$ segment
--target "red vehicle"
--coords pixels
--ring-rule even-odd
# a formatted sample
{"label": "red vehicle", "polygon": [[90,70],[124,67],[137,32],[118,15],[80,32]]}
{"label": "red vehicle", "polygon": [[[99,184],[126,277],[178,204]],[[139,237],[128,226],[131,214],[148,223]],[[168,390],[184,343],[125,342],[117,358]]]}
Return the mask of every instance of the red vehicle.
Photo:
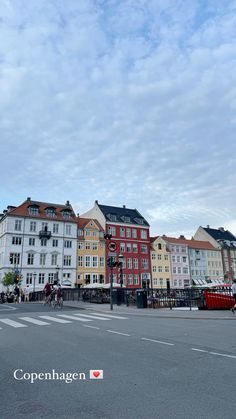
{"label": "red vehicle", "polygon": [[204,290],[203,293],[206,303],[207,308],[210,309],[228,309],[228,310],[232,308],[235,302],[231,291],[231,284],[223,284],[225,285],[216,286],[210,290]]}

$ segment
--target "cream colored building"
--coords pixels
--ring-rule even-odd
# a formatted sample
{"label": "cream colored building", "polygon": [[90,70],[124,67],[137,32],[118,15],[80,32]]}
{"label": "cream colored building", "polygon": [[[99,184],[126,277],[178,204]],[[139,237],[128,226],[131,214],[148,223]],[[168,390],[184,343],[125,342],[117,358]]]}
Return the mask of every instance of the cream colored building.
{"label": "cream colored building", "polygon": [[158,288],[168,288],[168,287],[172,288],[173,286],[172,280],[171,265],[170,251],[169,251],[167,243],[163,239],[162,237],[152,237],[151,240],[151,262],[152,282],[149,287]]}
{"label": "cream colored building", "polygon": [[83,286],[87,284],[105,283],[105,271],[106,267],[105,254],[105,246],[104,231],[100,224],[97,220],[93,219],[82,218],[78,218],[77,224],[78,226],[78,234],[77,257],[77,279],[76,286]]}

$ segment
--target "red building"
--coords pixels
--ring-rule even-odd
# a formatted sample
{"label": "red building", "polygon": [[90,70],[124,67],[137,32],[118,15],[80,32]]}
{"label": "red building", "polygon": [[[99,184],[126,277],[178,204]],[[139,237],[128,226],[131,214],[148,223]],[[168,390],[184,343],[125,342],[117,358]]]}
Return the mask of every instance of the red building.
{"label": "red building", "polygon": [[[114,260],[118,260],[118,255],[123,255],[123,283],[128,287],[138,288],[142,287],[143,281],[150,281],[151,276],[150,257],[150,248],[149,225],[142,215],[135,209],[129,209],[124,206],[122,207],[118,207],[103,205],[95,201],[94,207],[90,210],[82,215],[80,216],[83,217],[97,219],[106,233],[112,235],[111,242],[115,242],[116,246],[116,249],[113,255]],[[118,268],[114,268],[113,282],[120,282],[120,271]],[[107,241],[106,252],[106,259],[110,257],[110,252],[108,248],[109,241]],[[106,281],[108,284],[110,271],[106,265]]]}

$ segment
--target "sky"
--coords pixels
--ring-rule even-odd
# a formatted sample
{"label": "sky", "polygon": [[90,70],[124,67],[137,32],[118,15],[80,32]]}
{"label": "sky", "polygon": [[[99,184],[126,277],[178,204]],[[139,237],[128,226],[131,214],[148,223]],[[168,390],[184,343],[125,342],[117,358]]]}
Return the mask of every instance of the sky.
{"label": "sky", "polygon": [[82,214],[91,208],[97,199],[101,204],[137,208],[150,224],[152,235],[162,234],[191,237],[200,225],[216,228],[223,226],[236,233],[236,0],[0,0],[0,211],[10,205],[18,206],[29,197],[33,200],[62,204],[69,200],[76,213]]}

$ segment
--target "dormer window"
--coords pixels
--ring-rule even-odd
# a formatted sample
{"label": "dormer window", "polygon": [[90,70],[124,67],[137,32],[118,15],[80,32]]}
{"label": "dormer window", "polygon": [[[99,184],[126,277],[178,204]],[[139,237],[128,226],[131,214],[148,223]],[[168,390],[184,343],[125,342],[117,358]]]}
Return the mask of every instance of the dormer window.
{"label": "dormer window", "polygon": [[144,224],[144,220],[141,218],[135,218],[136,223],[142,225]]}
{"label": "dormer window", "polygon": [[110,220],[111,221],[117,221],[117,217],[116,214],[110,214],[108,215]]}
{"label": "dormer window", "polygon": [[122,217],[124,222],[127,223],[131,222],[130,221],[130,217],[128,216],[124,216]]}
{"label": "dormer window", "polygon": [[63,218],[67,219],[71,217],[71,210],[62,210],[62,212]]}
{"label": "dormer window", "polygon": [[45,212],[48,217],[55,217],[56,213],[55,208],[51,207],[49,207],[45,209]]}
{"label": "dormer window", "polygon": [[39,207],[37,206],[29,206],[28,209],[29,214],[32,215],[39,215]]}

